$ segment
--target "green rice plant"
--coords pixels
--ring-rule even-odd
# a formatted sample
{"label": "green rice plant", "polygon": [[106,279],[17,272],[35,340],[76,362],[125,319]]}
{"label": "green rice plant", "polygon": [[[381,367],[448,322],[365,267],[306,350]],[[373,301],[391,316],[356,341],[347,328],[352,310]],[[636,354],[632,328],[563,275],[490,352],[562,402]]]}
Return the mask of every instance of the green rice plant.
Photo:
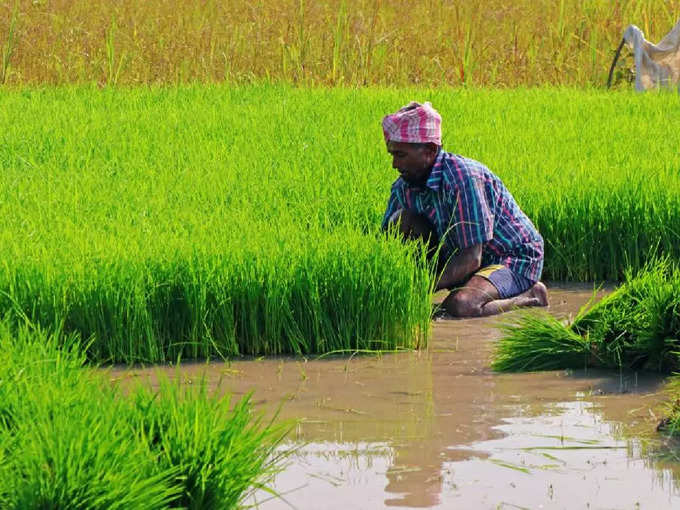
{"label": "green rice plant", "polygon": [[584,338],[572,331],[570,327],[564,325],[561,321],[546,313],[539,315],[527,314],[523,315],[512,325],[503,326],[504,335],[497,345],[492,364],[494,370],[502,372],[515,372],[549,370],[572,368],[581,368],[588,365],[591,352],[591,343],[588,338]]}
{"label": "green rice plant", "polygon": [[680,271],[667,258],[651,262],[636,274],[629,272],[627,280],[616,290],[594,305],[584,307],[570,324],[565,324],[549,316],[524,316],[516,323],[505,327],[505,335],[498,344],[493,365],[497,371],[510,371],[573,368],[579,365],[575,362],[580,358],[580,366],[597,366],[613,368],[642,369],[668,373],[677,370],[680,363]]}
{"label": "green rice plant", "polygon": [[188,387],[177,381],[172,382],[161,376],[159,392],[140,387],[134,394],[135,414],[131,416],[135,429],[140,431],[140,438],[155,455],[159,474],[169,471],[174,472],[173,484],[181,488],[181,496],[170,506],[191,509],[211,509],[234,508],[253,490],[269,490],[266,485],[282,467],[276,448],[289,430],[289,425],[275,426],[251,415],[250,395],[245,397],[232,407],[229,398],[216,399],[209,395],[204,381],[196,387]]}
{"label": "green rice plant", "polygon": [[77,333],[88,342],[88,357],[101,361],[173,361],[178,359],[290,353],[305,354],[337,351],[414,349],[428,344],[432,276],[410,247],[378,231],[391,186],[396,176],[384,147],[379,119],[411,99],[430,99],[443,115],[444,149],[482,161],[501,178],[546,240],[544,279],[621,280],[627,266],[636,271],[658,253],[680,258],[680,184],[677,178],[679,136],[665,129],[668,108],[673,108],[674,96],[549,89],[510,90],[440,89],[296,89],[284,86],[192,86],[172,88],[73,88],[5,90],[0,97],[0,312],[47,327]]}
{"label": "green rice plant", "polygon": [[84,356],[75,339],[58,339],[56,335],[23,328],[14,336],[5,324],[1,324],[0,347],[2,353],[0,393],[0,456],[4,459],[0,484],[0,500],[5,508],[16,509],[69,508],[89,509],[126,508],[167,508],[169,502],[177,498],[179,490],[170,483],[173,470],[158,470],[153,454],[140,442],[135,440],[128,422],[129,404],[117,397],[114,390],[91,372],[83,368]]}
{"label": "green rice plant", "polygon": [[114,86],[118,83],[122,69],[126,61],[126,54],[124,53],[117,57],[115,48],[116,40],[117,25],[114,17],[106,33],[105,43],[106,49],[106,84],[109,86]]}
{"label": "green rice plant", "polygon": [[672,436],[680,436],[680,378],[677,374],[670,378],[666,386],[665,391],[668,396],[665,406],[665,416],[658,425],[657,431],[666,433]]}
{"label": "green rice plant", "polygon": [[180,390],[179,385],[165,381],[157,392],[139,389],[131,395],[124,395],[106,379],[101,369],[85,368],[86,355],[77,337],[45,332],[30,326],[16,327],[5,321],[0,324],[0,504],[6,509],[106,509],[235,508],[250,491],[259,488],[272,491],[265,486],[282,464],[282,456],[273,451],[290,426],[265,422],[253,414],[250,399],[245,398],[231,406],[229,397],[221,398],[207,394],[206,390]]}

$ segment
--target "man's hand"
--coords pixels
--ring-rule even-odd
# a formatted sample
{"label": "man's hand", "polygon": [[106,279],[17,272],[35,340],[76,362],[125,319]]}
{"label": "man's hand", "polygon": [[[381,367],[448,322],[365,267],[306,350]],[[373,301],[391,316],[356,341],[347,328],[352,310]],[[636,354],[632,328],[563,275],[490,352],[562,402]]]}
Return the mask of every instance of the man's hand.
{"label": "man's hand", "polygon": [[449,259],[444,268],[435,287],[435,291],[452,287],[458,283],[463,281],[481,267],[482,253],[482,244],[477,244],[461,251],[457,254]]}

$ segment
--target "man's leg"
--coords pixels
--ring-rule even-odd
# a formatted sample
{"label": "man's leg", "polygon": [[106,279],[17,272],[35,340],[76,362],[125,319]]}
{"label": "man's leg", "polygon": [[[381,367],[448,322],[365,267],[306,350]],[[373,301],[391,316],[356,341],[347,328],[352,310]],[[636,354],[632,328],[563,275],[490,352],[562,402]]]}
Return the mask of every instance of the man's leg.
{"label": "man's leg", "polygon": [[547,291],[544,284],[540,282],[535,283],[531,288],[522,293],[512,297],[501,298],[498,289],[488,280],[484,277],[473,275],[470,279],[462,288],[452,291],[442,304],[449,314],[458,317],[476,317],[494,315],[520,307],[541,306],[548,306]]}

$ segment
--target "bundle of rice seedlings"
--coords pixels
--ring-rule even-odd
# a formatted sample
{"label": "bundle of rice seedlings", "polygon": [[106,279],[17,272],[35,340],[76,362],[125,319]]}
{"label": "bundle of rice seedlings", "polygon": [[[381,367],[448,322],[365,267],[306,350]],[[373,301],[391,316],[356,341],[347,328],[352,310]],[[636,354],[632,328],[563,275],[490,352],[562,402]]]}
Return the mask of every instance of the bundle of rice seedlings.
{"label": "bundle of rice seedlings", "polygon": [[[179,489],[170,482],[176,468],[157,469],[153,453],[134,437],[129,427],[129,403],[117,397],[114,389],[95,373],[83,368],[85,358],[74,337],[67,339],[26,328],[12,334],[5,324],[0,324],[0,411],[3,417],[0,421],[0,506],[7,509],[42,509],[46,508],[95,509],[165,509],[178,497]],[[58,346],[61,342],[67,344],[62,351]]]}
{"label": "bundle of rice seedlings", "polygon": [[505,327],[505,337],[500,340],[493,366],[498,371],[538,370],[572,368],[578,366],[594,366],[631,369],[644,369],[668,373],[679,367],[680,335],[680,271],[667,259],[657,259],[636,273],[628,272],[625,283],[611,294],[592,306],[584,306],[571,324],[564,325],[550,316],[525,315],[516,323]]}
{"label": "bundle of rice seedlings", "polygon": [[31,327],[15,328],[0,320],[0,509],[164,509],[171,508],[204,509],[237,507],[251,490],[260,488],[273,493],[265,486],[281,466],[282,455],[273,452],[289,428],[287,424],[277,425],[253,415],[250,399],[245,397],[235,404],[228,398],[209,395],[205,389],[180,390],[179,383],[164,382],[156,393],[141,389],[127,398],[104,377],[101,371],[87,368],[85,350],[75,336],[65,337],[59,333],[46,333]]}
{"label": "bundle of rice seedlings", "polygon": [[134,410],[130,416],[141,440],[156,457],[158,473],[173,471],[172,484],[179,488],[179,496],[172,506],[190,510],[234,508],[254,491],[260,489],[271,492],[267,486],[282,466],[275,450],[290,429],[289,425],[276,425],[252,414],[249,394],[232,406],[229,397],[218,399],[209,394],[205,382],[192,387],[183,386],[177,378],[174,382],[160,375],[160,389],[157,393],[143,387],[136,389]]}
{"label": "bundle of rice seedlings", "polygon": [[669,397],[664,409],[665,415],[661,420],[657,426],[657,431],[664,432],[672,436],[676,436],[680,435],[680,376],[677,375],[672,377],[666,388],[666,391]]}
{"label": "bundle of rice seedlings", "polygon": [[512,372],[547,370],[584,367],[588,364],[591,351],[591,344],[589,340],[575,333],[567,326],[549,314],[538,315],[526,313],[521,316],[515,324],[503,326],[504,337],[498,342],[492,367],[495,371]]}
{"label": "bundle of rice seedlings", "polygon": [[591,308],[580,313],[571,326],[574,331],[582,335],[589,335],[594,344],[598,354],[605,366],[668,372],[675,370],[678,365],[678,356],[674,353],[680,349],[678,339],[680,331],[680,271],[668,259],[656,259],[637,273],[627,271],[626,280],[622,286]]}

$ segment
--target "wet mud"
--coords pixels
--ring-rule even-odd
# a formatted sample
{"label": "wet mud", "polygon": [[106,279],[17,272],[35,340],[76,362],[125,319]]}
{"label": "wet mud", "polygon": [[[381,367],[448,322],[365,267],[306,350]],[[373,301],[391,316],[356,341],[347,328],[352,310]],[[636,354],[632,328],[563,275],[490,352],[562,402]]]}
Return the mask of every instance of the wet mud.
{"label": "wet mud", "polygon": [[[167,372],[187,384],[206,383],[217,390],[243,396],[251,391],[258,406],[270,413],[280,407],[279,418],[299,420],[283,449],[291,449],[288,467],[277,477],[274,488],[284,497],[276,500],[261,492],[248,502],[264,509],[489,508],[680,508],[678,446],[661,444],[655,430],[664,403],[663,378],[651,374],[588,370],[517,374],[495,374],[488,368],[494,344],[500,335],[498,324],[511,319],[514,312],[492,319],[442,320],[435,322],[428,350],[371,356],[247,360],[224,363],[188,363]],[[591,286],[550,286],[551,313],[566,318],[595,296]],[[155,385],[159,368],[111,368],[110,377],[124,387],[138,382]]]}

